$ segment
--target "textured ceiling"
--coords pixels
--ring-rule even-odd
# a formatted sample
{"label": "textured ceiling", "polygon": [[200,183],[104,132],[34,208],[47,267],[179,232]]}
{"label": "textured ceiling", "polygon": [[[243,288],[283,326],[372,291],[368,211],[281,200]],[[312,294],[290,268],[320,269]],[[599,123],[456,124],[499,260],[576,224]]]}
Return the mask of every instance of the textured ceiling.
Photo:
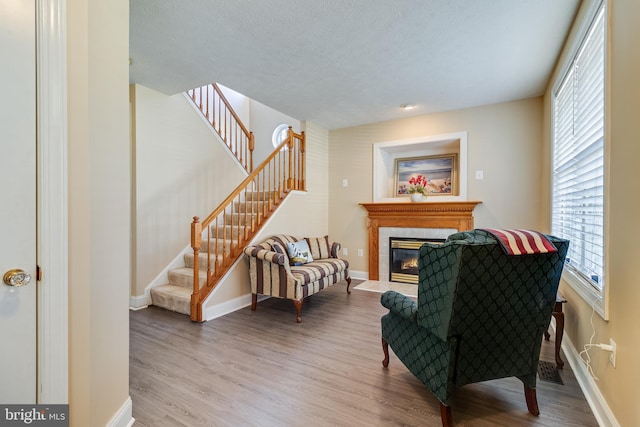
{"label": "textured ceiling", "polygon": [[[537,96],[543,92],[581,0],[297,0],[130,0],[130,81],[172,95],[208,83],[217,82],[299,120],[311,120],[328,129],[332,129],[422,114],[463,108]],[[398,106],[409,103],[417,106],[407,112]]]}

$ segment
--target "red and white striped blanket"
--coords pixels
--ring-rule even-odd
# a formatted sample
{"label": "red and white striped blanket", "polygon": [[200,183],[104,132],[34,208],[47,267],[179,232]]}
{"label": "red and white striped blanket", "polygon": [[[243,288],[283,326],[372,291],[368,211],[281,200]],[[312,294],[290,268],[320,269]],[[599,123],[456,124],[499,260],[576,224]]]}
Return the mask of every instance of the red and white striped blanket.
{"label": "red and white striped blanket", "polygon": [[537,231],[521,229],[481,229],[494,236],[500,243],[502,247],[508,255],[519,255],[545,253],[556,252],[557,248],[549,241],[545,235]]}

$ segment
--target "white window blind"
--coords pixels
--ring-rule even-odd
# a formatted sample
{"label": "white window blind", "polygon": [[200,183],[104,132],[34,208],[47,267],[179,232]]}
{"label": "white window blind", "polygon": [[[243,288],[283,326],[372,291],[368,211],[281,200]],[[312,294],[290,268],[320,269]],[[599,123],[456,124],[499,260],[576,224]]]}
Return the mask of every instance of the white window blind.
{"label": "white window blind", "polygon": [[604,288],[604,132],[605,82],[605,13],[603,4],[600,8],[559,87],[554,96],[552,215],[552,234],[571,240],[566,267],[601,293]]}

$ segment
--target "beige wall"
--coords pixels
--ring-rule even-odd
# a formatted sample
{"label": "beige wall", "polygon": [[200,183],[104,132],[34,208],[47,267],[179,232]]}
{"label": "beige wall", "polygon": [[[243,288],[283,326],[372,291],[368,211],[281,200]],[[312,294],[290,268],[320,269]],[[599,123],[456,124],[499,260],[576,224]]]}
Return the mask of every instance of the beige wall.
{"label": "beige wall", "polygon": [[[617,342],[617,363],[615,368],[608,364],[608,353],[597,349],[590,351],[594,373],[600,379],[596,383],[621,426],[640,426],[640,407],[637,403],[637,384],[640,379],[640,368],[636,360],[640,350],[640,288],[638,284],[636,265],[640,259],[639,234],[637,224],[637,214],[640,210],[640,198],[638,194],[640,146],[640,129],[638,125],[638,113],[640,109],[640,52],[637,45],[640,38],[640,27],[636,24],[640,18],[640,3],[636,0],[609,0],[609,37],[608,46],[609,62],[607,83],[609,92],[606,114],[608,150],[606,193],[607,216],[605,224],[605,234],[607,242],[606,263],[606,285],[608,289],[609,321],[604,321],[597,313],[593,318],[595,332],[594,343],[608,343],[611,337]],[[579,351],[588,343],[593,331],[590,322],[592,309],[564,282],[561,288],[569,302],[566,306],[566,333]],[[551,91],[550,87],[545,97],[545,117],[550,115]],[[546,147],[550,145],[550,127],[548,119],[545,123],[545,134]],[[585,8],[591,1],[583,3],[582,14]],[[547,187],[546,200],[550,196]]]}
{"label": "beige wall", "polygon": [[[541,142],[542,98],[524,100],[390,121],[330,131],[330,174],[329,189],[330,193],[329,226],[331,234],[349,250],[348,258],[352,270],[367,273],[368,241],[366,226],[366,212],[358,203],[373,201],[372,186],[373,172],[372,167],[373,147],[374,143],[448,134],[464,131],[468,132],[468,200],[478,200],[483,202],[474,211],[475,227],[532,228],[547,231],[540,221]],[[484,181],[475,180],[475,170],[484,170]],[[357,257],[357,249],[364,249],[364,257]],[[343,187],[342,183],[344,178],[348,179],[348,187]]]}
{"label": "beige wall", "polygon": [[[134,169],[135,247],[133,295],[142,295],[146,286],[189,244],[189,225],[193,216],[206,217],[246,176],[232,159],[230,152],[218,142],[208,126],[199,116],[182,94],[169,96],[136,84],[131,90],[130,98],[132,106]],[[327,213],[328,135],[326,131],[309,123],[311,130],[307,137],[307,160],[314,163],[314,169],[307,172],[309,193],[295,193],[262,233],[287,233],[304,235],[308,232],[328,233]],[[226,302],[249,293],[248,272],[242,262],[221,284],[208,302],[207,307]],[[252,100],[249,106],[257,134],[265,134],[288,117]],[[300,122],[293,121],[295,132],[301,131]],[[261,150],[272,152],[269,132],[268,147]]]}
{"label": "beige wall", "polygon": [[69,401],[72,426],[104,426],[128,400],[128,361],[129,351],[128,312],[130,268],[130,164],[128,90],[128,54],[129,2],[124,0],[68,0],[66,4],[67,16],[68,126],[69,304]]}
{"label": "beige wall", "polygon": [[[289,234],[300,237],[308,237],[323,236],[329,233],[328,219],[329,193],[328,184],[329,180],[328,145],[329,138],[326,130],[311,122],[302,123],[306,135],[307,175],[307,192],[294,192],[289,196],[263,229],[255,238],[253,242],[259,242],[274,234]],[[250,290],[248,267],[248,262],[243,259],[207,301],[206,308],[249,294]],[[335,240],[330,234],[330,240]]]}
{"label": "beige wall", "polygon": [[272,136],[275,128],[281,124],[289,124],[297,134],[301,131],[301,122],[254,100],[250,100],[250,114],[251,118],[250,125],[250,130],[254,132],[255,147],[254,152],[254,164],[256,167],[261,163],[272,153],[274,149],[272,141]]}
{"label": "beige wall", "polygon": [[135,186],[136,232],[135,237],[136,257],[134,263],[136,270],[133,295],[143,295],[145,287],[190,243],[190,224],[194,215],[204,218],[247,176],[234,160],[230,152],[213,133],[210,127],[182,94],[168,96],[140,85],[135,85],[135,133],[134,137],[135,155]]}
{"label": "beige wall", "polygon": [[301,128],[301,122],[259,102],[249,98],[229,88],[219,85],[223,93],[238,116],[243,123],[254,135],[255,146],[254,151],[254,164],[256,167],[263,161],[273,152],[272,137],[275,128],[281,124],[287,124],[291,126],[295,132],[300,132]]}

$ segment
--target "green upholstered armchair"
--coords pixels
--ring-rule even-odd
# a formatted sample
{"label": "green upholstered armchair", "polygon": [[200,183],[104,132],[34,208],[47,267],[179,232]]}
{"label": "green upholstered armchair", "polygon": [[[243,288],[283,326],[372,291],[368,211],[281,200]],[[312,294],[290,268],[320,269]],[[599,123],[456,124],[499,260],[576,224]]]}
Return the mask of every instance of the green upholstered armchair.
{"label": "green upholstered armchair", "polygon": [[417,302],[391,290],[381,296],[381,304],[391,311],[381,318],[384,359],[383,364],[386,368],[389,363],[388,345],[403,363],[439,400],[443,426],[452,426],[450,402],[454,388],[471,383],[514,376],[522,380],[528,411],[535,415],[539,414],[536,396],[536,376],[542,337],[550,322],[569,241],[546,235],[548,240],[557,248],[557,252],[522,255],[506,255],[502,246],[492,235],[481,229],[453,234],[442,245],[425,243],[419,250],[419,285]]}

